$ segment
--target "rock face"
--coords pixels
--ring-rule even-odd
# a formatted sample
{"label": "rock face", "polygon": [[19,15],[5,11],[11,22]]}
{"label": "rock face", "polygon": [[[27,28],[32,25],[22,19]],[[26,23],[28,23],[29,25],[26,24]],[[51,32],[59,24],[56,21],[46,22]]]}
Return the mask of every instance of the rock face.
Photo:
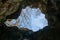
{"label": "rock face", "polygon": [[[38,1],[40,5],[39,6],[41,6],[41,10],[42,10],[42,12],[46,12],[46,6],[45,6],[47,2],[46,0],[35,0],[35,1],[32,0],[32,1],[31,0],[26,0],[25,1],[23,0],[23,1],[22,0],[14,0],[12,1],[12,0],[5,0],[5,1],[4,0],[0,0],[0,16],[2,16],[2,19],[3,19],[7,17],[7,18],[11,18],[11,19],[13,18],[16,19],[17,17],[16,15],[18,15],[19,16],[19,11],[22,11],[20,9],[26,6],[26,5],[29,5],[29,3],[31,3],[31,2],[33,3],[37,1],[37,4],[35,4],[34,6],[37,6],[38,3]],[[44,2],[44,1],[46,1]],[[10,15],[8,16],[8,15]],[[41,3],[41,4],[40,3]],[[41,5],[42,5],[42,6]],[[22,6],[22,7],[21,6]],[[15,16],[15,17],[14,17]],[[1,20],[1,19],[0,20]]]}
{"label": "rock face", "polygon": [[[22,1],[18,0],[0,0],[0,16],[2,16],[2,19],[9,15],[13,14],[15,12],[19,9],[20,3]],[[1,17],[0,19],[1,21]]]}
{"label": "rock face", "polygon": [[[5,23],[3,21],[6,21],[3,19],[5,16],[7,16],[6,18],[8,19],[8,18],[11,18],[11,19],[13,18],[16,19],[17,18],[16,15],[19,15],[19,14],[21,10],[19,10],[19,12],[18,11],[14,13],[13,11],[10,11],[10,12],[13,12],[13,13],[11,13],[11,16],[10,13],[8,13],[9,16],[7,16],[7,14],[3,15],[4,13],[1,13],[1,15],[3,15],[3,17],[0,25],[1,25],[0,30],[1,30],[0,32],[2,32],[0,33],[1,36],[0,37],[1,40],[20,40],[22,38],[23,39],[23,37],[27,37],[27,38],[30,38],[32,40],[31,38],[30,35],[29,35],[31,32],[28,30],[28,32],[25,32],[23,31],[21,32],[21,30],[18,30],[18,28],[14,27],[13,28],[7,28],[7,26],[2,23]],[[26,6],[26,4],[29,4],[26,2],[25,1],[22,1],[21,5],[23,7]],[[41,5],[38,6],[43,7],[43,8],[41,8],[43,12],[43,8],[44,8],[44,10],[46,9],[45,6],[41,6]],[[36,6],[38,4],[38,1],[36,5],[33,5]],[[41,1],[41,4],[42,4],[42,1]],[[3,8],[5,7],[3,6]],[[8,5],[7,6],[8,7]],[[22,34],[20,35],[20,34]],[[24,35],[24,34],[26,34]],[[24,36],[22,37],[22,36]],[[35,1],[36,2],[36,1]],[[5,2],[4,2],[5,3]],[[46,2],[45,2],[46,3]],[[7,3],[6,3],[7,4]],[[40,4],[40,3],[39,3]],[[1,4],[2,5],[2,4]],[[21,8],[20,9],[21,9]],[[8,10],[9,10],[9,9]],[[45,12],[45,11],[44,11]],[[3,25],[2,25],[3,24]],[[33,32],[32,32],[33,33]]]}
{"label": "rock face", "polygon": [[7,15],[5,16],[9,15],[13,13],[19,8],[20,2],[19,0],[12,0],[14,1],[10,0],[4,0],[6,1],[2,0],[0,2],[1,2],[0,7],[0,15]]}
{"label": "rock face", "polygon": [[[60,29],[60,21],[59,20],[60,20],[59,16],[60,17],[60,12],[59,11],[60,11],[60,5],[59,5],[60,4],[60,1],[59,0],[49,0],[47,1],[47,7],[46,8],[47,8],[47,15],[49,16],[47,18],[49,22],[49,26],[44,28],[44,29],[39,31],[39,32],[36,33],[35,34],[33,38],[34,40],[60,40],[60,33],[59,32],[60,32],[59,28]],[[37,36],[38,36],[38,37]],[[34,38],[35,38],[35,39]]]}
{"label": "rock face", "polygon": [[[43,30],[41,30],[33,34],[32,35],[30,38],[32,38],[33,40],[60,40],[60,33],[59,32],[60,32],[60,18],[59,17],[60,17],[60,13],[59,10],[60,10],[60,1],[59,0],[47,0],[47,6],[46,7],[47,8],[45,12],[48,12],[46,13],[47,16],[46,16],[49,22],[49,26],[44,28]],[[10,36],[10,37],[8,38],[8,37],[5,35],[10,34],[8,33],[9,31],[8,32],[4,32],[8,30],[5,30],[7,28],[3,26],[3,28],[1,27],[0,31],[1,30],[0,32],[2,32],[0,33],[1,36],[0,36],[1,40],[4,40],[3,38],[5,38],[6,40],[9,40],[9,38],[11,38],[11,36],[9,35],[8,36]],[[13,31],[13,32],[9,28],[11,35],[16,33],[17,34],[17,32],[16,31]],[[10,39],[10,40],[14,40],[16,38]],[[12,30],[14,30],[15,28],[12,28]],[[16,35],[13,35],[13,37],[15,36],[16,37]],[[45,0],[43,4],[45,3]],[[19,39],[18,36],[17,39]],[[4,29],[2,30],[2,29]],[[16,32],[14,33],[14,32]],[[23,4],[24,4],[24,3]],[[2,5],[2,4],[1,5]],[[44,7],[44,6],[43,7]],[[4,30],[5,30],[5,31]],[[20,32],[20,31],[19,31]],[[19,34],[20,34],[20,33]],[[21,36],[21,35],[20,35]]]}

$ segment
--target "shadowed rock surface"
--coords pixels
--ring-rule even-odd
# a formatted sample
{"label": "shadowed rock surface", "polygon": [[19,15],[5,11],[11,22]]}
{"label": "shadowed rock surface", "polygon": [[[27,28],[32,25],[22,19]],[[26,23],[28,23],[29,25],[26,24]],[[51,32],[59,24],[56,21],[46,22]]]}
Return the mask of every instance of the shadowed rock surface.
{"label": "shadowed rock surface", "polygon": [[47,8],[46,6],[47,10],[47,13],[48,17],[47,18],[49,22],[49,26],[44,28],[44,29],[39,31],[36,33],[35,34],[33,39],[36,40],[60,40],[60,32],[59,34],[60,30],[60,23],[59,19],[60,21],[59,15],[60,17],[60,11],[59,13],[60,9],[60,4],[59,6],[60,2],[60,1],[56,0],[48,0],[47,3]]}

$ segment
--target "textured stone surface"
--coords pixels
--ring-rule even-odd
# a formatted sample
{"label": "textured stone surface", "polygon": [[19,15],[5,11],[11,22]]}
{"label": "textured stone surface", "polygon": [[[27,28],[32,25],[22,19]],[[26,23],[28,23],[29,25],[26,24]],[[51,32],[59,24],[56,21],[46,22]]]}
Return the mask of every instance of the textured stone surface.
{"label": "textured stone surface", "polygon": [[[51,2],[51,0],[48,0],[48,3],[47,3],[48,4],[47,7],[46,7],[48,10],[47,10],[48,12],[45,14],[49,16],[46,16],[48,19],[49,20],[49,27],[46,27],[43,30],[41,30],[40,31],[33,34],[32,36],[29,37],[32,38],[31,40],[60,40],[60,0],[53,0],[54,2]],[[8,32],[4,32],[8,30],[5,30],[6,28],[5,25],[3,27],[2,26],[0,27],[0,38],[1,40],[5,40],[6,39],[6,40],[9,40],[9,39],[11,40],[14,40],[16,38],[10,39],[11,37],[8,38],[7,36],[11,36],[6,34],[9,34]],[[58,8],[58,10],[52,4],[55,2],[56,3],[56,6]],[[14,30],[15,28],[10,28],[10,29],[8,28],[11,32],[10,32],[12,34],[12,32],[11,29]],[[14,34],[16,33],[17,34],[17,32],[16,31],[13,31]],[[20,38],[17,38],[17,40]],[[20,33],[18,34],[19,35]],[[12,16],[10,15],[10,16]],[[45,11],[46,12],[46,11]],[[2,24],[1,24],[2,25]],[[20,31],[19,31],[20,32]],[[7,36],[6,35],[7,35]],[[21,36],[21,35],[20,35]],[[14,36],[13,36],[14,37]],[[33,37],[33,38],[32,37]]]}
{"label": "textured stone surface", "polygon": [[[14,1],[10,0],[0,0],[0,17],[1,15],[3,20],[3,17],[6,18],[6,16],[10,15],[17,11],[20,5],[21,0],[20,2],[20,0],[12,0]],[[0,20],[1,20],[1,19],[0,18]]]}

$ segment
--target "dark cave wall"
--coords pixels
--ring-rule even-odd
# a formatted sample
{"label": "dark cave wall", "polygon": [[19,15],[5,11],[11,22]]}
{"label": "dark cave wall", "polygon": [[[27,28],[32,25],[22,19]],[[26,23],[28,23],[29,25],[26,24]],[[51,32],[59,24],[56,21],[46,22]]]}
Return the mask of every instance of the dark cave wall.
{"label": "dark cave wall", "polygon": [[56,8],[54,5],[51,1],[48,1],[47,8],[47,12],[49,17],[48,18],[50,27],[51,26],[53,26],[57,28],[60,28],[60,27],[57,26],[60,24],[60,23],[59,19],[60,20],[59,18],[60,14],[59,9],[60,11],[60,9],[59,5],[60,7],[59,3],[60,1],[56,1],[52,0],[55,2]]}
{"label": "dark cave wall", "polygon": [[[48,26],[43,29],[39,31],[34,34],[33,35],[33,39],[36,40],[60,40],[60,32],[59,34],[60,30],[60,17],[59,19],[60,15],[60,4],[59,6],[60,2],[59,0],[55,0],[51,1],[53,0],[48,0],[47,3],[47,7],[46,5],[47,13],[46,11],[47,16],[46,16],[48,20],[49,24],[49,26]],[[54,5],[55,5],[55,6],[54,7]]]}
{"label": "dark cave wall", "polygon": [[[45,27],[45,28],[35,33],[32,34],[30,38],[32,38],[32,40],[60,40],[60,33],[59,33],[60,32],[60,18],[59,17],[60,17],[60,1],[59,0],[53,0],[54,2],[51,1],[51,0],[49,0],[47,1],[47,5],[46,8],[47,8],[47,11],[46,14],[47,16],[46,16],[49,22],[49,26]],[[6,39],[6,40],[14,40],[15,39],[15,40],[19,40],[19,38],[21,38],[21,35],[20,35],[20,30],[18,30],[18,28],[15,27],[15,28],[8,28],[6,26],[0,27],[0,34],[1,35],[0,38],[1,40],[5,40]],[[55,2],[55,6],[53,6]],[[1,29],[1,28],[3,28]],[[11,35],[13,35],[11,36]],[[1,24],[2,25],[2,24]],[[7,31],[8,30],[8,31]],[[9,33],[10,33],[10,34]],[[22,33],[21,34],[22,34]],[[8,34],[8,35],[7,35]],[[10,36],[10,37],[9,36]],[[17,38],[16,37],[17,37]],[[15,38],[16,38],[16,39]]]}

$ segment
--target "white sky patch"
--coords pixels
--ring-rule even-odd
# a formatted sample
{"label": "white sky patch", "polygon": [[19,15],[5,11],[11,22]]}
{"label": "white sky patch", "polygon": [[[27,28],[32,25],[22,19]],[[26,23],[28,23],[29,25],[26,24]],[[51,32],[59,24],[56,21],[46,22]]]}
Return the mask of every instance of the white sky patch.
{"label": "white sky patch", "polygon": [[[30,8],[28,5],[24,10],[23,8],[20,15],[17,19],[17,23],[18,21],[17,26],[19,28],[26,28],[33,31],[33,32],[40,31],[38,30],[45,28],[43,27],[48,26],[48,22],[46,18],[45,19],[45,14],[43,14],[39,8]],[[5,24],[8,26],[7,24],[11,25],[14,24],[14,22],[15,21],[16,24],[16,21],[15,20],[13,22],[13,20],[9,22],[6,21]],[[11,23],[10,24],[10,22],[11,22]]]}

